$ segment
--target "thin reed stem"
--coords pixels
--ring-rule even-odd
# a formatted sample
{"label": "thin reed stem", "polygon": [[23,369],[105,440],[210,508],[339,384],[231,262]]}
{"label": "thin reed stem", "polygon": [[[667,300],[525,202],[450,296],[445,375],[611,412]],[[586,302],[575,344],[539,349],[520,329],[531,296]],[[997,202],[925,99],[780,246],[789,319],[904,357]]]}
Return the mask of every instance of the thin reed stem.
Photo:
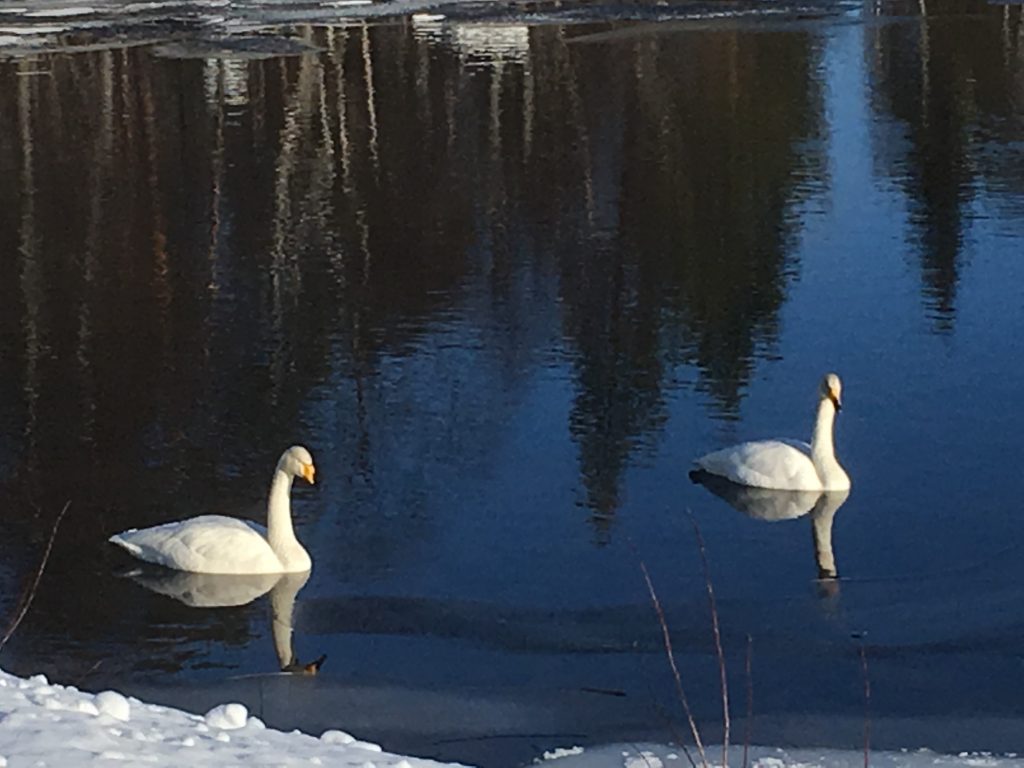
{"label": "thin reed stem", "polygon": [[865,706],[864,739],[864,767],[869,768],[870,737],[871,735],[871,716],[870,707],[871,691],[867,657],[864,643],[862,639],[859,647],[859,651],[864,690]]}
{"label": "thin reed stem", "polygon": [[19,611],[0,640],[0,652],[13,635],[29,610],[34,598],[50,555],[57,531],[64,516],[70,507],[72,501],[68,500],[54,522],[47,545],[33,581],[23,598],[21,602]]}
{"label": "thin reed stem", "polygon": [[698,524],[692,512],[688,510],[701,557],[709,603],[716,654],[719,668],[721,696],[723,711],[723,733],[722,764],[723,768],[728,768],[728,752],[730,736],[730,721],[727,673],[721,637],[718,612],[703,538]]}
{"label": "thin reed stem", "polygon": [[678,729],[668,713],[657,700],[653,692],[649,689],[654,708],[662,722],[668,731],[674,743],[679,746],[686,756],[688,761],[693,768],[696,768],[695,763],[685,742],[683,735]]}
{"label": "thin reed stem", "polygon": [[752,660],[752,637],[749,633],[747,636],[747,645],[745,663],[745,671],[747,700],[746,719],[744,737],[743,760],[743,768],[747,768],[748,764],[748,756],[751,739],[753,708]]}
{"label": "thin reed stem", "polygon": [[[663,643],[674,679],[678,697],[684,709],[690,728],[702,765],[706,768],[708,764],[703,744],[682,683],[681,676],[674,657],[670,634],[664,612],[656,593],[646,565],[641,558],[639,565],[662,631]],[[695,765],[691,757],[690,759],[691,765]]]}

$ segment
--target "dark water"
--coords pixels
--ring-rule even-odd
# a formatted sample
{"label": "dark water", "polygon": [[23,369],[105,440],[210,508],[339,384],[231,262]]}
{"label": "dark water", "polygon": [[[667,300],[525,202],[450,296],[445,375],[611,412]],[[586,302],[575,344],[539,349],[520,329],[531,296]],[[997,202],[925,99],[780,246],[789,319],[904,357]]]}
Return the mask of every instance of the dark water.
{"label": "dark water", "polygon": [[[809,20],[802,12],[751,20],[545,24],[393,21],[284,30],[316,52],[292,56],[134,47],[35,54],[0,60],[0,608],[10,617],[34,575],[57,512],[71,501],[30,612],[0,657],[4,668],[95,689],[110,685],[193,708],[236,697],[280,727],[347,728],[392,748],[497,765],[526,760],[545,747],[647,735],[668,739],[681,720],[640,561],[646,564],[665,610],[690,700],[712,737],[721,711],[705,581],[690,515],[705,539],[737,717],[745,710],[744,656],[751,637],[756,740],[859,748],[864,708],[860,648],[867,654],[877,737],[893,746],[1024,749],[1024,732],[980,727],[1022,716],[1024,603],[1019,464],[1024,363],[1024,34],[1020,7],[962,2],[852,5]],[[282,449],[299,441],[314,452],[318,483],[293,492],[297,529],[316,562],[308,582],[237,607],[193,608],[123,576],[132,563],[104,542],[111,533],[209,511],[260,519],[271,470]],[[812,518],[767,522],[743,515],[686,478],[692,457],[734,440],[775,435],[808,438],[818,377],[834,368],[846,383],[836,445],[854,485],[830,526],[840,580],[818,581]],[[279,667],[270,620],[291,613],[298,658],[329,655],[319,678],[264,677]],[[885,729],[884,721],[925,721],[922,730]]]}

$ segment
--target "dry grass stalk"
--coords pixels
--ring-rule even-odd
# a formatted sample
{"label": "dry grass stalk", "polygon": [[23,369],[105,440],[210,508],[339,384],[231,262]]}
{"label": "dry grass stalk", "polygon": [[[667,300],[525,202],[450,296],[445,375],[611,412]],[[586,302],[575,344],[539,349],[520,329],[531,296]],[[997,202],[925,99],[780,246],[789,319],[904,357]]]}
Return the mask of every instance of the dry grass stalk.
{"label": "dry grass stalk", "polygon": [[700,553],[704,574],[709,603],[717,660],[719,665],[721,698],[723,710],[723,735],[722,764],[723,768],[728,768],[728,752],[730,736],[730,722],[727,671],[721,637],[718,613],[706,552],[705,544],[698,524],[692,513],[688,510]]}
{"label": "dry grass stalk", "polygon": [[[683,707],[702,765],[707,768],[708,764],[703,744],[682,683],[681,676],[675,660],[669,631],[664,612],[655,590],[646,565],[643,560],[639,560],[639,565],[662,631],[663,643],[674,679],[678,697]],[[690,760],[691,765],[695,766],[694,762],[688,751],[685,752]]]}
{"label": "dry grass stalk", "polygon": [[15,632],[27,613],[33,601],[51,552],[57,531],[62,520],[69,508],[72,501],[68,500],[65,504],[54,523],[41,561],[37,570],[33,581],[22,597],[19,611],[0,640],[0,650],[1,652]]}
{"label": "dry grass stalk", "polygon": [[679,746],[685,754],[692,768],[696,768],[695,762],[692,757],[686,744],[686,740],[683,735],[678,729],[670,714],[661,705],[655,698],[653,691],[649,689],[649,692],[653,701],[653,706],[664,726],[671,736],[672,743]]}
{"label": "dry grass stalk", "polygon": [[747,645],[745,663],[745,672],[747,695],[746,719],[744,737],[743,759],[742,768],[747,768],[749,748],[751,741],[751,736],[753,709],[752,661],[752,637],[749,633],[747,636]]}
{"label": "dry grass stalk", "polygon": [[864,642],[862,641],[859,648],[859,651],[864,689],[865,704],[864,727],[864,767],[869,768],[870,739],[871,731],[870,705],[871,692],[867,658]]}

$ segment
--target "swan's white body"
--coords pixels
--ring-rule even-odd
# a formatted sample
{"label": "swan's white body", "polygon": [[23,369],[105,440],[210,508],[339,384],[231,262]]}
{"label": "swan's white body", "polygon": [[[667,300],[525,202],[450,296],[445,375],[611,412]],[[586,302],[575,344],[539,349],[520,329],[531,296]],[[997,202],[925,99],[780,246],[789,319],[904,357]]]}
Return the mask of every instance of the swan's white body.
{"label": "swan's white body", "polygon": [[835,415],[840,405],[841,384],[837,375],[830,373],[823,380],[820,391],[821,395],[811,443],[783,439],[748,442],[710,453],[697,459],[695,464],[704,471],[742,485],[768,489],[798,491],[840,491],[850,489],[850,479],[835,457],[832,432]]}
{"label": "swan's white body", "polygon": [[108,539],[141,560],[177,570],[209,574],[268,574],[309,572],[312,564],[310,556],[295,537],[291,519],[290,492],[294,477],[301,476],[312,484],[315,471],[310,453],[302,446],[293,446],[282,455],[274,474],[268,502],[268,527],[230,517],[207,515],[139,530],[133,529],[112,536]]}

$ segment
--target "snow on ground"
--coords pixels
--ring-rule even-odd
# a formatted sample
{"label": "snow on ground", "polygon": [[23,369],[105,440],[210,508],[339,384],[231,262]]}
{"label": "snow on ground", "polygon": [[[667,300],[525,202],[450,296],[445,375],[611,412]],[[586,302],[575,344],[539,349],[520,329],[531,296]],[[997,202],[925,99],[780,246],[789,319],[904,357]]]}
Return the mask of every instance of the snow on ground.
{"label": "snow on ground", "polygon": [[[647,744],[620,744],[597,748],[556,750],[545,755],[544,768],[690,768],[691,763],[685,754],[677,747]],[[748,757],[751,768],[864,768],[864,752],[821,749],[782,749],[751,746]],[[956,766],[967,768],[1019,768],[1024,765],[1024,760],[980,754],[942,755],[925,750],[895,752],[870,752],[871,768],[946,768]],[[722,764],[721,746],[707,746],[705,755],[709,765],[716,768]],[[728,765],[738,767],[744,765],[743,748],[732,746],[728,755]],[[698,766],[702,765],[700,758],[691,747],[690,756]]]}
{"label": "snow on ground", "polygon": [[[92,694],[49,683],[41,674],[25,680],[0,671],[0,768],[110,766],[116,764],[160,768],[250,766],[351,766],[355,768],[425,768],[442,765],[429,760],[393,755],[338,730],[328,730],[317,738],[296,731],[286,733],[268,728],[238,703],[221,704],[201,716],[128,698],[113,690]],[[570,745],[547,753],[538,762],[546,768],[682,768],[691,764],[679,747],[629,744],[584,749]],[[863,752],[806,749],[786,750],[760,747],[751,749],[750,764],[754,768],[858,768],[864,764]],[[944,768],[951,765],[975,768],[1024,768],[1024,759],[983,755],[945,756],[926,751],[907,752],[871,752],[870,763],[877,768]],[[728,762],[735,767],[743,764],[742,747],[732,747]],[[707,750],[708,761],[715,766],[721,759],[720,747]]]}
{"label": "snow on ground", "polygon": [[218,706],[203,716],[145,703],[110,690],[93,695],[50,683],[41,675],[25,680],[0,671],[0,765],[12,768],[52,766],[63,768],[113,764],[151,766],[158,768],[218,766],[354,766],[358,768],[426,768],[438,763],[384,753],[379,746],[358,740],[334,729],[317,738],[296,732],[286,733],[266,728],[258,718],[248,716],[245,706],[235,703]]}

